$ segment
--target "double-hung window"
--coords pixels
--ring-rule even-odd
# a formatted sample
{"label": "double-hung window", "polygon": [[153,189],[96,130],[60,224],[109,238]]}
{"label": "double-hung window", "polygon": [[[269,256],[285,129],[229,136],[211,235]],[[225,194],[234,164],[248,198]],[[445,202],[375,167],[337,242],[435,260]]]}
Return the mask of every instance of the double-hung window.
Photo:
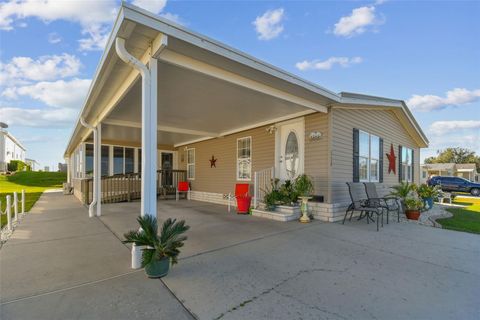
{"label": "double-hung window", "polygon": [[189,148],[191,149],[187,149],[187,179],[190,180],[194,180],[195,178],[195,149],[193,148]]}
{"label": "double-hung window", "polygon": [[402,174],[401,180],[405,182],[412,182],[413,180],[413,150],[409,148],[403,147],[402,146],[401,162],[402,170],[401,174]]}
{"label": "double-hung window", "polygon": [[251,137],[245,137],[237,139],[237,180],[242,181],[250,181],[251,179],[251,141]]}
{"label": "double-hung window", "polygon": [[360,181],[365,182],[378,182],[380,173],[380,138],[376,136],[363,131],[359,131],[359,177]]}

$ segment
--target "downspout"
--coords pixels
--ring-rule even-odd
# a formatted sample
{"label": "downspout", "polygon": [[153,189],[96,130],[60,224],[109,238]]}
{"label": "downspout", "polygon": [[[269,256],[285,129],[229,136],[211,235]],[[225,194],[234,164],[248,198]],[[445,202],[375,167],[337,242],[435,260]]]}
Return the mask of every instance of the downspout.
{"label": "downspout", "polygon": [[92,201],[89,206],[89,216],[90,218],[94,217],[94,207],[96,206],[97,202],[97,192],[96,194],[98,176],[96,161],[97,155],[98,157],[97,152],[95,152],[96,148],[95,148],[98,143],[97,138],[97,128],[87,123],[83,117],[80,117],[80,121],[83,126],[93,131],[94,136],[93,141],[94,139],[94,144],[93,175],[93,197]]}
{"label": "downspout", "polygon": [[[116,52],[122,61],[129,65],[140,72],[142,79],[142,125],[143,121],[144,113],[143,106],[145,105],[146,99],[150,100],[150,82],[151,82],[149,69],[140,61],[133,56],[126,50],[125,45],[125,39],[117,37],[116,39],[115,46]],[[142,250],[143,248],[133,244],[131,250],[131,265],[132,269],[137,269],[141,268]],[[142,196],[141,207],[141,216],[144,216],[145,212],[145,202],[144,197],[145,193],[144,186],[146,182],[145,180],[148,179],[148,176],[142,174],[142,188],[141,192]],[[142,131],[142,141],[144,141],[143,130]]]}

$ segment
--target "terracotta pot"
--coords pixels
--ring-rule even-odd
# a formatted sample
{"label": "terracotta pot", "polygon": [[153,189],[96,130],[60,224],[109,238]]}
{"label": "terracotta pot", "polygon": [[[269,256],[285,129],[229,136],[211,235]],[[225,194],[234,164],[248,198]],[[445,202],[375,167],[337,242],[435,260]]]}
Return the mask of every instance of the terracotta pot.
{"label": "terracotta pot", "polygon": [[418,220],[420,216],[420,211],[418,210],[406,210],[405,212],[408,219],[413,220]]}

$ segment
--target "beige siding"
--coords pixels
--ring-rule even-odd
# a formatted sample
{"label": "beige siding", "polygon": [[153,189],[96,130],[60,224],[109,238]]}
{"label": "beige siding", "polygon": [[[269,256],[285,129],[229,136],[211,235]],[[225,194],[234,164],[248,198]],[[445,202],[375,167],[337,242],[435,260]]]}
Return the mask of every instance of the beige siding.
{"label": "beige siding", "polygon": [[[324,195],[325,202],[328,202],[329,154],[328,147],[329,149],[329,114],[320,113],[316,113],[305,117],[305,173],[313,178],[315,187],[315,195]],[[322,133],[321,139],[313,141],[309,138],[310,132],[318,131]]]}
{"label": "beige siding", "polygon": [[[384,143],[384,158],[383,169],[384,185],[388,187],[398,184],[398,146],[400,145],[414,149],[414,181],[418,184],[420,171],[419,162],[419,149],[392,111],[382,110],[335,109],[332,109],[332,153],[331,190],[331,203],[346,203],[350,201],[346,182],[351,182],[353,178],[353,127],[365,131],[383,138]],[[388,173],[388,160],[385,153],[389,153],[391,144],[393,144],[396,157],[396,174]]]}
{"label": "beige siding", "polygon": [[[236,160],[237,138],[252,136],[252,180],[247,182],[239,181],[238,182],[253,184],[253,172],[274,166],[275,142],[275,134],[270,134],[266,131],[266,127],[260,127],[254,129],[245,131],[227,136],[191,144],[186,147],[191,148],[195,148],[195,168],[196,166],[195,180],[191,181],[193,190],[215,193],[226,193],[233,192],[236,182]],[[179,154],[179,169],[186,170],[186,154],[185,147],[178,148]],[[210,167],[210,160],[212,155],[217,159],[215,168]]]}

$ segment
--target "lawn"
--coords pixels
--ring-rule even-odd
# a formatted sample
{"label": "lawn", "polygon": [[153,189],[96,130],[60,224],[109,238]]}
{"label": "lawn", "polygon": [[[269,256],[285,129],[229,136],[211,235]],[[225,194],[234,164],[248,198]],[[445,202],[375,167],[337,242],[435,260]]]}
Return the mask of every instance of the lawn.
{"label": "lawn", "polygon": [[452,230],[461,231],[480,234],[480,198],[464,198],[459,196],[455,198],[454,204],[466,205],[468,207],[462,208],[447,208],[448,211],[453,214],[453,218],[442,219],[438,219],[437,222],[441,224],[443,228]]}
{"label": "lawn", "polygon": [[[11,176],[0,175],[0,195],[1,207],[2,213],[5,209],[6,203],[6,195],[11,194],[13,202],[13,191],[18,193],[19,200],[21,200],[21,192],[23,188],[26,194],[25,199],[26,197],[25,210],[28,212],[39,198],[44,191],[48,189],[62,188],[62,183],[66,181],[66,173],[54,172],[19,172]],[[7,215],[1,215],[1,226],[5,225],[7,220]],[[21,204],[19,204],[19,213],[21,210]],[[13,208],[12,210],[12,216],[13,214]]]}

